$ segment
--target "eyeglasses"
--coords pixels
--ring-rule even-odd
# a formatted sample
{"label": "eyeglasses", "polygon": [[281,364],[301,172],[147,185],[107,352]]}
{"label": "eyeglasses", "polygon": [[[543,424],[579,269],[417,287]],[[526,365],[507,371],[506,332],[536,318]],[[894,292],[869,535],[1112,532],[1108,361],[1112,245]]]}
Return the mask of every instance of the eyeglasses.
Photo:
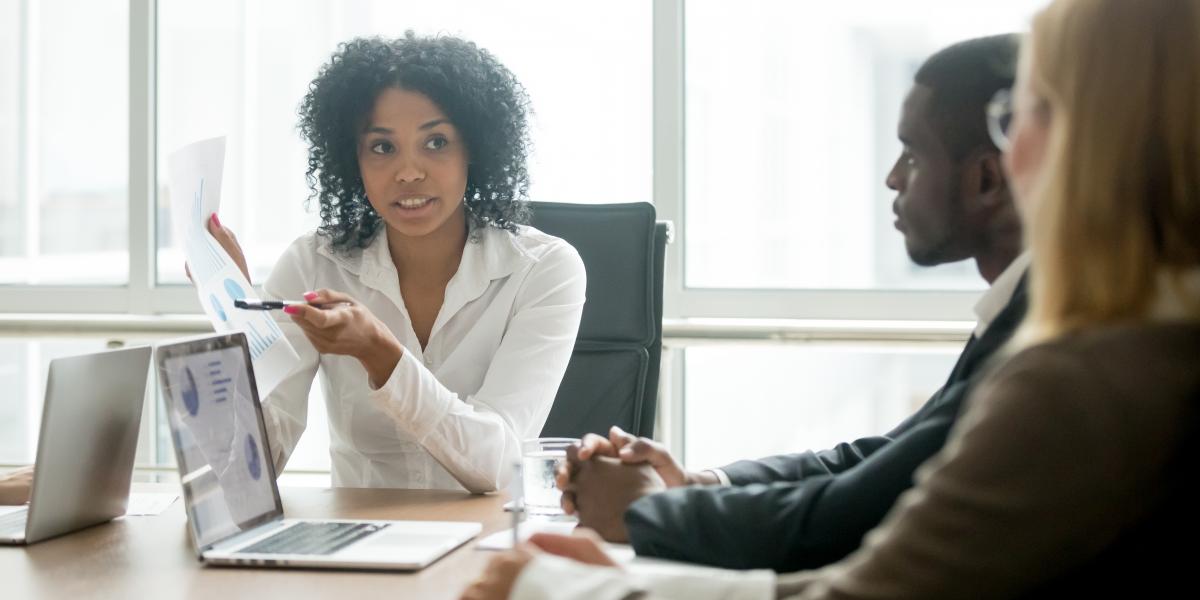
{"label": "eyeglasses", "polygon": [[988,131],[991,141],[1002,151],[1007,151],[1011,144],[1008,133],[1012,122],[1014,113],[1012,92],[1008,89],[1001,89],[995,93],[986,106],[986,111]]}

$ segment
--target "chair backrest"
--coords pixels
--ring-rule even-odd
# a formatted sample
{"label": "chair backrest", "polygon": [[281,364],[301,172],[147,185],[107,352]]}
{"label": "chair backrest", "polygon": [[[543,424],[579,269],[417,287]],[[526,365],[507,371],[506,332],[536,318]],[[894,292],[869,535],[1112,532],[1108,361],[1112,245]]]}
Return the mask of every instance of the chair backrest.
{"label": "chair backrest", "polygon": [[584,204],[532,202],[532,225],[541,231],[562,238],[574,246],[582,258],[587,274],[587,297],[573,354],[541,435],[549,437],[579,437],[588,432],[605,434],[613,424],[639,436],[652,436],[656,411],[662,335],[663,265],[670,224],[656,222],[652,203]]}

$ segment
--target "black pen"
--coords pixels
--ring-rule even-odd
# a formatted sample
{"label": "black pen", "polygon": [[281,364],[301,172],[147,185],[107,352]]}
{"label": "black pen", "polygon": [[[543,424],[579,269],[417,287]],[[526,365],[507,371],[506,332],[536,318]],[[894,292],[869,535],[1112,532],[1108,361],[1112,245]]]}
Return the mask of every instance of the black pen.
{"label": "black pen", "polygon": [[303,301],[269,300],[235,299],[233,305],[237,308],[248,310],[280,310],[288,306],[305,305],[309,304]]}

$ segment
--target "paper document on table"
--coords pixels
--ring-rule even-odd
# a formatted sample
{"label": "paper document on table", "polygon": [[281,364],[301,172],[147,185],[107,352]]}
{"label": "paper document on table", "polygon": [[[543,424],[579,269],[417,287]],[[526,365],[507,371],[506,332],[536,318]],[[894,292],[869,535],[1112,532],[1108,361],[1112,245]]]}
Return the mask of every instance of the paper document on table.
{"label": "paper document on table", "polygon": [[[523,542],[536,533],[548,533],[564,535],[570,535],[578,524],[576,521],[551,521],[534,519],[522,522],[517,530],[519,539]],[[512,548],[512,529],[506,529],[483,538],[476,545],[477,550],[506,550]],[[635,559],[636,555],[631,545],[604,543],[604,550],[613,560],[619,563],[628,563]]]}
{"label": "paper document on table", "polygon": [[219,208],[225,146],[225,137],[219,137],[193,143],[178,150],[168,158],[168,172],[172,219],[177,243],[182,245],[201,305],[217,332],[242,331],[247,337],[260,399],[266,397],[300,359],[269,312],[251,311],[234,308],[234,300],[253,297],[253,288],[227,253],[207,231],[206,222]]}
{"label": "paper document on table", "polygon": [[127,507],[126,516],[150,516],[160,514],[172,505],[178,498],[178,494],[170,493],[138,492],[132,492],[130,496]]}
{"label": "paper document on table", "polygon": [[[535,533],[551,533],[565,535],[569,535],[579,523],[575,520],[569,521],[557,521],[533,519],[521,522],[517,530],[519,540],[523,542]],[[506,529],[502,531],[492,534],[479,541],[475,548],[482,550],[504,550],[512,548],[513,542],[512,529]]]}

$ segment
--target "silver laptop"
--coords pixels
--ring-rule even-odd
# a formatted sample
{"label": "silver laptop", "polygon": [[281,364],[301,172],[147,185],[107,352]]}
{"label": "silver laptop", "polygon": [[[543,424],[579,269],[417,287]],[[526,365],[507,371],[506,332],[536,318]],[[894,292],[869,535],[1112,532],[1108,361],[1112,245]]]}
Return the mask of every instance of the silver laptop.
{"label": "silver laptop", "polygon": [[125,514],[128,499],[152,348],[143,346],[56,359],[50,361],[30,502],[27,507],[6,507],[0,513],[0,544],[29,544],[104,522]]}
{"label": "silver laptop", "polygon": [[300,520],[284,518],[246,338],[241,332],[194,339],[157,347],[155,360],[163,399],[170,424],[192,539],[201,560],[210,564],[250,566],[398,570],[419,570],[479,534],[482,525],[473,522]]}

